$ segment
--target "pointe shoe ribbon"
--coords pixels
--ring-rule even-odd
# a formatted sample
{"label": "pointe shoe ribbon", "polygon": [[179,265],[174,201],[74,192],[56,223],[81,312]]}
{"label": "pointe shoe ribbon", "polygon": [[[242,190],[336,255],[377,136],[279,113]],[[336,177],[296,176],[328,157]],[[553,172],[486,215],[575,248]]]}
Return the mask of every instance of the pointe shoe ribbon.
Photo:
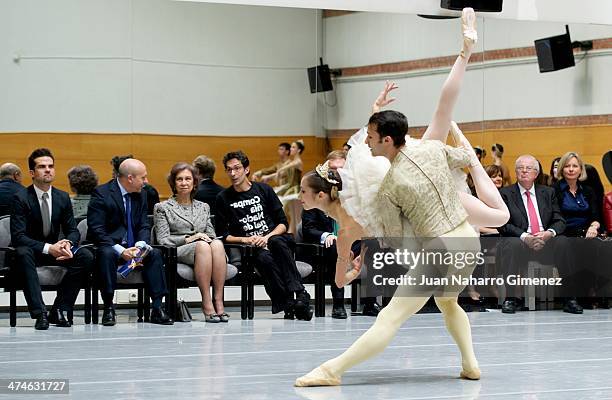
{"label": "pointe shoe ribbon", "polygon": [[340,385],[341,381],[340,377],[334,375],[328,370],[325,367],[321,366],[316,368],[307,374],[297,379],[296,380],[294,386],[298,387],[321,386],[336,386]]}
{"label": "pointe shoe ribbon", "polygon": [[471,54],[472,48],[476,44],[478,39],[478,35],[476,29],[476,16],[474,10],[468,7],[463,9],[461,19],[462,23],[463,43],[463,47],[461,51],[461,56],[465,58],[467,54]]}

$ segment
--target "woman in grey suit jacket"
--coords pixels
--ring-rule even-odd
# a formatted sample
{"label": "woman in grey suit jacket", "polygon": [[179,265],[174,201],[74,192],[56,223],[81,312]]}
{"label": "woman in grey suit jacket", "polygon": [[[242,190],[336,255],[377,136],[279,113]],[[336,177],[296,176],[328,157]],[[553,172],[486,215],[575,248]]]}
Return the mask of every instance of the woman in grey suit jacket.
{"label": "woman in grey suit jacket", "polygon": [[[215,239],[216,235],[210,217],[210,209],[208,204],[193,199],[198,185],[196,172],[190,164],[181,162],[173,165],[168,178],[168,182],[173,192],[174,196],[163,202],[156,204],[154,210],[154,218],[157,241],[161,245],[177,247],[178,261],[186,264],[193,265],[196,279],[202,296],[202,309],[205,315],[206,322],[227,322],[229,318],[228,314],[224,312],[223,297],[224,283],[227,269],[226,256],[223,244],[220,240]],[[212,279],[214,290],[214,303],[210,291],[210,283]]]}

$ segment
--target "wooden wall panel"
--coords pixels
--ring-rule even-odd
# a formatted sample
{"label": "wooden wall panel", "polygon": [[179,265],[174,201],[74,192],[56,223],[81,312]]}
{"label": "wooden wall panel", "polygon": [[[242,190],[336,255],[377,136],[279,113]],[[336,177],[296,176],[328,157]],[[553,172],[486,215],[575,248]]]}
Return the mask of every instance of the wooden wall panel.
{"label": "wooden wall panel", "polygon": [[[52,150],[56,159],[56,179],[55,186],[63,190],[69,191],[66,173],[69,168],[78,164],[87,164],[92,166],[99,176],[101,183],[109,180],[111,176],[110,159],[115,155],[132,154],[146,163],[150,182],[157,188],[162,197],[167,197],[170,193],[166,177],[172,165],[179,161],[191,162],[197,155],[204,154],[214,159],[217,164],[216,180],[222,185],[229,185],[229,180],[223,171],[221,163],[223,155],[229,151],[241,149],[249,156],[252,171],[273,164],[277,159],[277,145],[285,141],[291,143],[297,137],[262,137],[246,136],[240,137],[133,134],[50,133],[1,133],[0,138],[0,163],[13,162],[20,166],[27,176],[27,158],[33,149],[40,147],[47,147]],[[327,145],[325,139],[304,135],[303,139],[306,147],[303,156],[306,170],[311,169],[325,157]],[[26,178],[23,183],[30,184],[30,179]]]}

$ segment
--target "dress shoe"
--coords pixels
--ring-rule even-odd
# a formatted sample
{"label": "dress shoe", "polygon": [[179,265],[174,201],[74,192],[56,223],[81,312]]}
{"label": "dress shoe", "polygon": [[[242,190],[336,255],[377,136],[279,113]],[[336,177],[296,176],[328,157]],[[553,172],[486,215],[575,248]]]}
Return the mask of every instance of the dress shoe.
{"label": "dress shoe", "polygon": [[381,307],[375,301],[374,303],[370,303],[366,304],[363,306],[362,315],[367,316],[371,316],[375,317],[378,316],[379,312],[381,311]]}
{"label": "dress shoe", "polygon": [[[166,325],[172,325],[175,323],[174,322],[164,310],[160,307],[156,308],[158,307],[152,309],[150,318],[150,322],[153,324]],[[219,322],[218,317],[217,315],[217,321],[215,322]]]}
{"label": "dress shoe", "polygon": [[516,304],[511,300],[505,300],[502,305],[502,313],[513,314],[516,312]]}
{"label": "dress shoe", "polygon": [[338,307],[334,307],[332,310],[332,312],[331,317],[334,319],[347,319],[347,314],[345,308],[342,306]]}
{"label": "dress shoe", "polygon": [[114,326],[116,323],[116,316],[115,309],[112,307],[105,307],[103,312],[102,323],[103,326]]}
{"label": "dress shoe", "polygon": [[48,316],[48,322],[57,326],[58,327],[71,327],[72,325],[71,321],[68,320],[65,316],[65,312],[56,308],[52,308],[50,313]]}
{"label": "dress shoe", "polygon": [[309,321],[312,319],[313,313],[312,307],[310,305],[310,297],[309,293],[305,290],[300,292],[296,292],[296,297],[294,305],[295,314],[295,318],[299,320]]}
{"label": "dress shoe", "polygon": [[284,319],[289,320],[294,320],[295,316],[294,300],[289,298],[286,302],[284,310]]}
{"label": "dress shoe", "polygon": [[570,300],[565,303],[563,310],[565,312],[575,314],[583,314],[583,307],[580,306],[576,300]]}
{"label": "dress shoe", "polygon": [[36,330],[47,330],[49,327],[49,323],[48,321],[46,312],[43,312],[37,316],[36,319],[35,326],[34,326]]}
{"label": "dress shoe", "polygon": [[224,323],[228,323],[230,318],[229,314],[228,314],[224,312],[220,314],[218,314],[218,315],[220,319],[220,322]]}

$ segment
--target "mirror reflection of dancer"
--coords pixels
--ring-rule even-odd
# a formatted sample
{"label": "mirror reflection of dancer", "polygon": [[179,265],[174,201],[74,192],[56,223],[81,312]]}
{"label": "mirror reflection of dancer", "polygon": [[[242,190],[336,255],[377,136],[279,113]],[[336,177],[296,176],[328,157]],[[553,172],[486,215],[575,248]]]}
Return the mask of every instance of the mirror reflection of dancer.
{"label": "mirror reflection of dancer", "polygon": [[[350,253],[350,244],[356,239],[369,235],[392,237],[404,237],[411,236],[444,239],[452,237],[461,238],[463,250],[479,250],[478,235],[470,225],[499,226],[507,221],[509,213],[498,192],[479,162],[469,143],[451,120],[451,112],[457,98],[460,84],[476,38],[474,10],[467,8],[462,14],[464,46],[443,88],[439,104],[433,119],[424,136],[425,140],[404,142],[408,127],[404,115],[394,111],[376,112],[369,120],[367,141],[372,153],[368,158],[359,142],[351,150],[344,169],[339,170],[341,177],[323,165],[305,176],[302,182],[301,198],[305,208],[321,208],[340,224],[338,243],[338,259],[336,271],[336,284],[341,287],[355,279],[360,273],[360,257],[353,259]],[[420,309],[432,294],[432,292],[418,297],[396,294],[379,315],[374,325],[341,355],[326,362],[295,382],[296,386],[339,385],[345,371],[382,351],[390,342],[403,322]],[[469,320],[457,302],[457,297],[462,288],[454,287],[447,291],[445,286],[441,295],[436,294],[435,301],[443,314],[448,331],[458,345],[462,358],[462,369],[460,376],[465,379],[480,379],[480,372],[473,348]],[[466,194],[458,194],[451,170],[467,166],[471,169],[480,200]],[[375,104],[385,105],[392,101],[385,96],[396,86],[388,83]],[[462,148],[453,148],[443,144],[450,129]],[[462,273],[471,273],[474,265],[463,268]]]}

